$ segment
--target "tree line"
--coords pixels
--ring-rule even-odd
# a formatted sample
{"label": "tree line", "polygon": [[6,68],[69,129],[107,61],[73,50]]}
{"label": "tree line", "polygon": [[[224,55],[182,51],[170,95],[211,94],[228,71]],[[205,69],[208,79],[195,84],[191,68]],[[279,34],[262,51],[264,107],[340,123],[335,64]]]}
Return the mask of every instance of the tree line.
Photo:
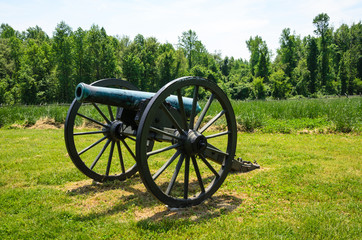
{"label": "tree line", "polygon": [[145,37],[139,33],[133,40],[126,36],[109,36],[104,28],[93,24],[89,30],[78,29],[74,31],[64,22],[59,23],[50,38],[39,26],[31,27],[22,33],[3,23],[0,27],[0,104],[26,104],[65,103],[72,101],[75,86],[80,82],[90,83],[103,78],[123,78],[133,83],[144,91],[155,92],[168,82],[176,78],[189,75],[204,77],[219,84],[232,99],[263,99],[268,98],[281,99],[291,97],[313,97],[329,94],[345,95],[360,94],[362,90],[362,27],[361,22],[350,25],[342,24],[336,31],[329,23],[329,15],[322,13],[313,18],[314,34],[302,37],[285,27],[280,36],[280,46],[274,56],[261,36],[250,37],[245,43],[250,52],[250,59],[246,60],[226,56],[222,58],[221,53],[210,53],[192,30],[186,31],[178,38],[178,44],[161,43],[154,37]]}

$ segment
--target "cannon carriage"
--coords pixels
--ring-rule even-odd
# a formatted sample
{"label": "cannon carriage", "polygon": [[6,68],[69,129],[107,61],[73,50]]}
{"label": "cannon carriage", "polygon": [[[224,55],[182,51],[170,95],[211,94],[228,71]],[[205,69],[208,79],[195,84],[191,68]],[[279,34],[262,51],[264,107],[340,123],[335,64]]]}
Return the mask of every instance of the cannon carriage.
{"label": "cannon carriage", "polygon": [[[142,92],[129,82],[117,79],[108,79],[100,80],[89,85],[80,83],[75,90],[76,97],[71,105],[66,118],[65,127],[65,142],[70,157],[77,168],[83,173],[96,181],[101,182],[116,180],[124,180],[132,176],[138,171],[144,185],[156,198],[170,207],[186,207],[199,204],[217,191],[225,179],[231,169],[249,171],[259,166],[240,161],[234,160],[237,140],[237,128],[233,109],[225,93],[214,83],[199,77],[183,77],[170,82],[155,93]],[[92,127],[82,128],[77,127],[81,122],[90,124]],[[95,110],[97,117],[90,113]]]}

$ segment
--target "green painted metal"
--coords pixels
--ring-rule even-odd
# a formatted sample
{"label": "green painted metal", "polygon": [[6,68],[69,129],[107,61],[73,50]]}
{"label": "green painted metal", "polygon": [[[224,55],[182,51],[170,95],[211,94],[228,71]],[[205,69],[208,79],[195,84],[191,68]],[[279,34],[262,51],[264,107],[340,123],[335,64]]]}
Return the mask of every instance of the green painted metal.
{"label": "green painted metal", "polygon": [[[153,97],[155,93],[140,91],[122,89],[103,87],[93,86],[83,83],[79,83],[75,91],[75,96],[77,101],[82,102],[92,102],[121,107],[128,109],[134,110],[138,110],[140,103],[144,101]],[[185,111],[188,116],[189,116],[192,110],[192,104],[193,100],[192,98],[182,97],[183,102]],[[172,95],[165,99],[170,105],[177,109],[180,108],[177,96]],[[196,109],[196,113],[200,113],[201,108],[197,102]]]}

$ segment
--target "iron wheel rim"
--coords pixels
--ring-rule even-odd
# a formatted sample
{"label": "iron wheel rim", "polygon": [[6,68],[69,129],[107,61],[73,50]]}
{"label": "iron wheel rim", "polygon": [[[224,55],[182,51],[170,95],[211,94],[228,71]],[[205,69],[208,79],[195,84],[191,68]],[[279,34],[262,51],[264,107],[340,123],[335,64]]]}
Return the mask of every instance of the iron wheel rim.
{"label": "iron wheel rim", "polygon": [[[79,170],[84,174],[97,182],[101,182],[118,180],[122,181],[134,175],[138,170],[135,161],[135,150],[124,149],[126,143],[114,140],[109,134],[105,135],[102,131],[105,132],[110,131],[106,128],[110,128],[113,122],[117,121],[117,113],[121,108],[118,107],[116,111],[106,104],[109,113],[103,113],[110,123],[106,121],[100,122],[103,126],[103,130],[97,131],[100,135],[99,140],[104,139],[95,145],[103,146],[100,144],[104,144],[102,149],[103,151],[100,157],[108,154],[108,159],[107,166],[104,172],[101,172],[101,169],[94,170],[90,162],[94,163],[95,160],[84,159],[80,154],[84,149],[79,151],[78,140],[83,136],[77,136],[75,132],[75,121],[76,117],[85,118],[79,115],[79,111],[83,104],[74,99],[68,111],[64,128],[65,142],[68,153],[72,161]],[[110,87],[110,86],[123,88],[133,90],[137,90],[139,89],[129,82],[123,80],[111,78],[113,79],[105,79],[99,80],[89,85],[104,87]],[[133,153],[133,158],[132,163],[125,164],[128,160],[123,157],[125,150],[132,151]],[[122,167],[119,172],[112,170],[111,172],[112,164],[114,162],[114,158],[121,162],[119,163]],[[103,104],[96,104],[93,106],[99,108],[98,106]],[[98,164],[99,158],[95,164]],[[116,155],[118,152],[118,158]]]}
{"label": "iron wheel rim", "polygon": [[[145,110],[140,121],[139,130],[137,134],[136,157],[139,168],[141,179],[148,190],[158,199],[170,207],[186,207],[199,204],[216,192],[224,181],[230,169],[235,154],[236,142],[236,125],[234,112],[229,100],[223,91],[215,84],[202,78],[194,77],[183,77],[170,82],[160,89],[150,101]],[[200,153],[191,153],[183,151],[183,147],[178,146],[174,148],[174,153],[171,158],[167,157],[163,166],[167,165],[167,161],[175,162],[178,158],[174,173],[166,190],[164,186],[160,183],[156,183],[154,178],[160,170],[150,169],[151,163],[149,152],[145,147],[147,136],[153,131],[150,129],[158,110],[169,95],[175,93],[179,96],[181,91],[191,86],[196,90],[198,97],[200,88],[209,92],[214,97],[209,97],[207,101],[213,103],[216,99],[222,107],[227,124],[227,134],[223,134],[227,136],[227,146],[224,151],[227,155],[216,174],[210,169],[214,176],[207,186],[202,187],[203,181],[203,177],[200,170],[196,170],[201,162],[205,162],[206,158]],[[183,197],[173,195],[171,191],[175,183],[170,186],[175,174],[177,178],[181,169],[178,165],[184,166],[184,192]],[[189,188],[191,185],[189,182],[192,165],[196,179],[197,177],[197,182],[200,186],[200,192],[190,195]],[[195,119],[196,113],[185,123],[179,123],[186,132],[197,126],[200,131],[200,124]],[[192,117],[194,121],[192,127],[190,124]],[[195,94],[192,101],[195,102]]]}

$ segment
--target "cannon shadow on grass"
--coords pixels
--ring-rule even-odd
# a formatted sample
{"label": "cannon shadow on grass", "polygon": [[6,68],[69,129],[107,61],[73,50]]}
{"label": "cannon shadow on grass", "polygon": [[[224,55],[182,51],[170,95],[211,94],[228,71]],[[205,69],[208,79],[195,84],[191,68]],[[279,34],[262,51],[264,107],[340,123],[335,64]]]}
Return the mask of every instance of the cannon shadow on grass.
{"label": "cannon shadow on grass", "polygon": [[86,183],[67,191],[67,193],[70,197],[80,195],[93,196],[96,194],[103,193],[107,194],[107,192],[120,190],[127,193],[117,197],[116,201],[111,204],[109,208],[99,211],[79,216],[82,220],[91,219],[112,215],[124,212],[131,212],[137,222],[137,226],[141,228],[150,228],[150,223],[157,224],[151,226],[156,228],[161,223],[160,227],[164,228],[162,222],[169,222],[180,221],[185,223],[190,222],[201,222],[208,219],[220,217],[221,215],[225,215],[233,211],[241,205],[243,201],[241,198],[227,193],[220,193],[216,192],[213,197],[207,199],[199,205],[187,208],[174,209],[170,209],[165,206],[155,198],[144,187],[140,181],[139,177],[132,177],[132,178],[122,182],[118,181],[105,183]]}

